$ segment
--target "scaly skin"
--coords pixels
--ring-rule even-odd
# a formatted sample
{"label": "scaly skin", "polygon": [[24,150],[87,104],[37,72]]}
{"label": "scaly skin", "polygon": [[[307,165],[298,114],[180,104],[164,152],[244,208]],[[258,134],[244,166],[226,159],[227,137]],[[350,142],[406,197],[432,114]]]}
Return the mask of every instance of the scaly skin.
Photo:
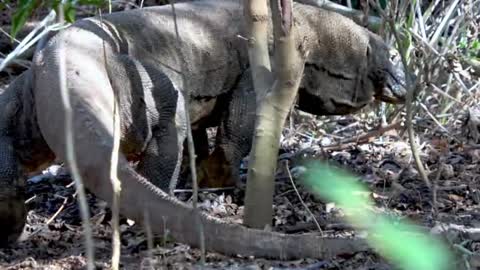
{"label": "scaly skin", "polygon": [[[148,212],[155,234],[167,229],[177,241],[198,246],[197,228],[191,207],[170,197],[156,186],[165,188],[170,180],[176,178],[185,130],[183,101],[178,91],[184,89],[192,98],[189,110],[199,109],[192,116],[194,126],[206,127],[218,117],[219,133],[216,152],[222,154],[231,171],[249,151],[253,129],[254,97],[248,70],[246,44],[236,36],[241,33],[242,12],[237,1],[200,1],[176,5],[183,44],[179,49],[176,44],[170,7],[156,7],[105,15],[102,21],[95,19],[82,20],[56,35],[35,56],[31,70],[20,77],[6,90],[0,94],[0,195],[0,226],[12,228],[0,231],[0,238],[4,243],[16,236],[26,220],[22,206],[22,175],[38,166],[48,164],[54,157],[65,161],[64,114],[58,78],[60,45],[64,44],[68,84],[74,116],[73,121],[75,152],[80,172],[87,188],[97,196],[111,203],[112,191],[109,179],[110,157],[113,143],[112,132],[114,93],[118,97],[121,120],[121,150],[118,167],[118,174],[122,184],[120,208],[124,215],[139,222],[143,221],[143,212]],[[382,93],[389,71],[387,48],[378,38],[344,17],[310,7],[297,4],[294,11],[299,42],[310,52],[300,94],[315,97],[323,112],[334,113],[338,106],[343,114],[360,108]],[[200,219],[204,224],[207,249],[224,253],[280,258],[328,257],[348,250],[334,243],[344,241],[339,239],[325,239],[313,236],[292,236],[248,229],[238,225],[230,225],[202,214]],[[183,85],[179,72],[181,59],[187,62],[187,85]],[[133,168],[128,161],[139,161],[139,167]],[[32,106],[18,106],[25,102]],[[220,118],[212,112],[221,112]],[[365,246],[355,246],[364,251]]]}

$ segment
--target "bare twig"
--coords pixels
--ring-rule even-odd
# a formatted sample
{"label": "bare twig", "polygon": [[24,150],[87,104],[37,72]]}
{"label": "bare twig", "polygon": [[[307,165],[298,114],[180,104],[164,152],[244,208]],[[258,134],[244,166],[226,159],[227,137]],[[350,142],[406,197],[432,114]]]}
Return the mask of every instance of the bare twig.
{"label": "bare twig", "polygon": [[[230,191],[236,189],[233,187],[225,187],[221,188],[204,188],[198,189],[198,192],[207,192],[211,193],[221,191]],[[175,188],[174,193],[194,193],[194,190],[192,189],[176,189]]]}
{"label": "bare twig", "polygon": [[149,258],[152,259],[153,259],[153,246],[154,248],[153,241],[153,234],[151,228],[149,213],[145,208],[144,211],[144,220],[145,232],[147,240],[147,253]]}
{"label": "bare twig", "polygon": [[319,223],[318,222],[315,216],[303,200],[293,180],[290,170],[289,171],[288,163],[285,163],[285,167],[289,177],[291,183],[293,188],[294,188],[295,192],[301,203],[305,209],[312,218],[317,228],[321,235],[322,236],[324,236],[324,234]]}
{"label": "bare twig", "polygon": [[375,130],[370,131],[366,133],[364,133],[354,138],[350,138],[342,141],[339,143],[335,145],[321,147],[325,151],[330,150],[328,151],[333,151],[346,148],[347,147],[353,144],[358,144],[363,143],[367,141],[371,138],[377,137],[391,130],[396,129],[401,127],[402,122],[398,121],[387,126],[381,127]]}
{"label": "bare twig", "polygon": [[426,29],[425,24],[424,18],[421,12],[421,8],[420,5],[421,5],[420,1],[415,1],[415,11],[419,21],[420,30],[423,38],[426,39],[427,39]]}
{"label": "bare twig", "polygon": [[[25,68],[29,68],[31,64],[31,61],[19,59],[12,59],[11,62],[10,66],[16,67],[15,66],[15,65],[18,66]],[[4,56],[6,56],[2,53],[0,53],[0,61],[1,62],[5,60]]]}
{"label": "bare twig", "polygon": [[[198,207],[198,185],[196,167],[196,159],[190,121],[189,108],[188,109],[189,101],[189,95],[187,89],[187,81],[185,72],[187,71],[185,59],[181,59],[182,90],[181,93],[184,98],[184,110],[186,120],[187,132],[187,140],[188,146],[189,160],[191,172],[192,183],[194,192],[193,195],[193,202],[194,214],[196,217],[196,224],[199,228],[199,232],[201,255],[201,262],[202,268],[205,264],[205,240],[203,226],[201,222]],[[182,46],[179,31],[175,8],[175,0],[170,0],[170,4],[172,9],[177,45],[177,49],[181,50]],[[180,52],[179,55],[183,55]]]}
{"label": "bare twig", "polygon": [[420,103],[421,108],[426,112],[429,117],[433,120],[436,125],[453,139],[457,141],[457,142],[461,142],[459,140],[452,136],[451,135],[450,133],[436,118],[423,103]]}
{"label": "bare twig", "polygon": [[[66,26],[65,25],[64,21],[56,24],[50,25],[55,19],[57,15],[55,11],[51,11],[50,14],[43,19],[20,43],[12,52],[7,55],[0,65],[0,72],[14,59],[23,53],[34,44],[49,32],[55,30],[59,30]],[[37,32],[44,28],[38,35]]]}
{"label": "bare twig", "polygon": [[459,2],[459,0],[454,0],[450,5],[445,16],[430,40],[430,44],[432,45],[436,44],[442,33],[444,29],[447,25],[447,23],[455,10],[455,9]]}
{"label": "bare twig", "polygon": [[19,43],[21,42],[17,39],[15,38],[14,38],[7,32],[2,28],[4,27],[0,27],[0,32],[7,36],[9,38],[13,40],[14,42]]}
{"label": "bare twig", "polygon": [[[80,211],[84,232],[86,253],[87,257],[87,270],[94,270],[94,247],[91,227],[89,222],[90,216],[84,188],[83,184],[82,177],[79,171],[75,154],[75,147],[73,135],[73,114],[67,85],[66,68],[66,58],[64,46],[64,42],[63,41],[59,43],[58,55],[59,67],[59,80],[61,93],[65,114],[65,123],[66,157],[75,183],[76,189],[79,195],[77,199],[79,204]],[[63,12],[63,7],[64,1],[59,6],[59,21],[62,25],[64,21]]]}
{"label": "bare twig", "polygon": [[432,185],[432,201],[433,219],[436,221],[438,213],[438,184],[441,176],[444,169],[444,163],[441,156],[440,155],[438,165],[439,163],[437,174]]}
{"label": "bare twig", "polygon": [[358,122],[354,122],[352,123],[347,125],[332,132],[332,134],[338,134],[345,131],[346,130],[350,129],[359,125],[361,124]]}
{"label": "bare twig", "polygon": [[112,206],[112,227],[113,231],[112,240],[112,270],[119,270],[120,258],[120,250],[121,246],[120,239],[119,214],[120,214],[119,208],[121,188],[121,183],[119,179],[117,174],[119,154],[120,142],[120,116],[118,110],[118,103],[115,97],[113,112],[114,117],[113,118],[113,139],[114,143],[113,144],[111,160],[110,177],[113,191]]}
{"label": "bare twig", "polygon": [[27,238],[23,239],[22,240],[22,241],[27,239],[38,234],[39,233],[43,230],[47,228],[50,223],[54,221],[57,216],[62,212],[68,201],[68,198],[66,197],[60,196],[55,194],[55,197],[59,197],[64,199],[63,200],[62,204],[52,216],[43,224],[37,229],[28,235]]}
{"label": "bare twig", "polygon": [[25,204],[29,204],[30,203],[37,198],[37,195],[35,195],[31,197],[25,201]]}
{"label": "bare twig", "polygon": [[[67,203],[68,199],[67,197],[62,197],[64,200],[62,204],[57,210],[47,221],[45,225],[49,225],[62,211]],[[56,195],[60,197],[62,196]]]}
{"label": "bare twig", "polygon": [[412,154],[414,158],[416,166],[421,177],[427,187],[432,187],[428,177],[421,160],[419,154],[415,140],[415,136],[412,124],[413,108],[412,108],[415,91],[414,92],[414,87],[415,83],[412,83],[411,77],[412,79],[411,73],[408,67],[406,52],[399,35],[392,17],[388,15],[387,21],[389,24],[392,32],[395,37],[401,58],[404,68],[406,80],[407,95],[406,100],[406,121],[407,131],[410,143]]}
{"label": "bare twig", "polygon": [[453,97],[444,91],[439,88],[439,87],[432,83],[430,84],[432,87],[433,91],[434,91],[439,94],[449,99],[450,99],[455,102],[460,104],[461,105],[466,105],[462,101],[454,97]]}
{"label": "bare twig", "polygon": [[[121,247],[120,239],[119,216],[119,208],[121,188],[121,183],[117,175],[118,166],[120,143],[120,123],[121,119],[118,110],[118,93],[116,93],[115,88],[112,88],[113,92],[113,109],[112,113],[113,117],[112,121],[113,129],[113,143],[110,167],[110,179],[113,191],[111,211],[112,209],[112,264],[111,268],[114,270],[119,270]],[[102,41],[104,64],[106,70],[108,70],[107,57],[105,42]],[[103,26],[103,18],[101,10],[99,8],[99,16]],[[109,7],[111,13],[111,1],[109,1],[110,6]]]}

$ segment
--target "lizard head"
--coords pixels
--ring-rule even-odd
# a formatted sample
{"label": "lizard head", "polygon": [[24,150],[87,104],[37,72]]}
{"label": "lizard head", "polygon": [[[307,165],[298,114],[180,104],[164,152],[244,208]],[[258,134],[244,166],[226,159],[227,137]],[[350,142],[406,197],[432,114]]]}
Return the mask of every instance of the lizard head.
{"label": "lizard head", "polygon": [[404,70],[398,58],[391,60],[389,48],[381,38],[371,32],[354,29],[350,31],[345,31],[331,36],[329,42],[320,44],[321,48],[312,53],[306,61],[303,78],[300,85],[298,97],[298,109],[317,115],[339,115],[353,113],[357,111],[374,100],[378,100],[390,103],[403,103],[406,95]]}
{"label": "lizard head", "polygon": [[370,37],[369,40],[369,45],[367,51],[368,73],[368,77],[375,89],[374,94],[376,99],[384,102],[397,104],[398,103],[404,103],[407,91],[406,90],[406,86],[405,75],[403,65],[400,57],[396,51],[390,50],[380,37],[369,32]]}

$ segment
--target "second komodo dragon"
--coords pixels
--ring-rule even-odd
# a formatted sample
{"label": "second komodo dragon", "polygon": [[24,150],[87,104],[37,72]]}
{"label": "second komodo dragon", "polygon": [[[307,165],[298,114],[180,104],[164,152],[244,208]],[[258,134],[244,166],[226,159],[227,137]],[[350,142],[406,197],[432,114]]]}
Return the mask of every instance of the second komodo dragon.
{"label": "second komodo dragon", "polygon": [[[172,13],[169,6],[147,8],[110,14],[100,18],[83,19],[52,37],[43,49],[36,53],[31,67],[0,93],[0,240],[4,244],[17,238],[25,222],[24,175],[51,163],[55,158],[65,161],[64,110],[61,98],[59,74],[62,54],[65,60],[67,83],[73,111],[73,128],[76,160],[86,187],[98,197],[112,203],[112,189],[109,179],[110,158],[113,144],[113,110],[115,95],[118,101],[121,124],[121,150],[118,167],[118,176],[122,183],[120,206],[122,214],[141,223],[144,213],[148,213],[153,231],[160,234],[166,229],[177,241],[195,246],[199,245],[198,231],[192,208],[170,196],[157,187],[167,188],[170,179],[175,179],[178,173],[185,131],[183,99],[179,91],[185,89],[191,99],[189,107],[192,112],[192,124],[198,129],[215,123],[220,125],[218,145],[229,165],[235,165],[249,152],[253,127],[254,95],[248,69],[247,44],[237,36],[242,34],[243,11],[238,1],[207,1],[177,4],[176,9],[182,43],[181,47],[176,46]],[[347,113],[361,108],[375,97],[388,101],[395,101],[404,96],[389,59],[388,49],[380,38],[340,15],[310,6],[294,4],[296,38],[309,52],[299,94],[299,108],[318,114]],[[227,254],[279,258],[321,258],[364,247],[358,245],[349,246],[351,240],[333,239],[309,235],[289,235],[249,229],[239,225],[227,224],[201,213],[200,220],[204,225],[206,249]],[[180,73],[182,60],[186,67],[186,85],[182,84]]]}

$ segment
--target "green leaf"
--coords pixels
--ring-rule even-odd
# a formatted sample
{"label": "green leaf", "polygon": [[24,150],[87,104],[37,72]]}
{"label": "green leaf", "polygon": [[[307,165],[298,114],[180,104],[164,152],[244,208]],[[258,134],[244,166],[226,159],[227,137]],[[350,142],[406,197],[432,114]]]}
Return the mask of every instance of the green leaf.
{"label": "green leaf", "polygon": [[71,1],[69,1],[64,4],[64,17],[67,22],[72,23],[75,21],[76,14],[76,10],[74,5],[73,5]]}
{"label": "green leaf", "polygon": [[479,40],[475,40],[473,41],[472,41],[470,54],[473,58],[474,57],[478,54],[480,53],[480,42]]}
{"label": "green leaf", "polygon": [[58,6],[61,2],[61,0],[50,0],[49,5],[52,9],[57,10]]}
{"label": "green leaf", "polygon": [[385,9],[387,5],[387,0],[380,0],[379,3],[380,1],[380,5],[383,10],[385,10]]}
{"label": "green leaf", "polygon": [[312,163],[309,167],[304,182],[314,193],[331,201],[334,201],[344,210],[347,221],[357,227],[367,228],[368,234],[367,240],[381,255],[395,263],[401,269],[444,270],[451,269],[448,264],[453,263],[451,254],[448,251],[445,244],[438,239],[430,236],[421,232],[414,226],[406,222],[394,222],[390,219],[376,212],[371,211],[371,205],[375,204],[366,196],[367,190],[352,176],[335,168],[318,163]]}
{"label": "green leaf", "polygon": [[459,41],[457,46],[461,49],[466,49],[468,46],[468,41],[466,37],[464,36],[462,36]]}
{"label": "green leaf", "polygon": [[12,17],[12,26],[11,31],[12,41],[14,40],[13,39],[26,22],[28,18],[33,12],[35,8],[38,3],[38,1],[32,0],[20,0],[18,4],[18,8]]}
{"label": "green leaf", "polygon": [[[33,0],[18,0],[18,7],[16,11],[12,17],[12,26],[11,31],[12,41],[15,36],[24,25],[35,9],[38,5],[43,5],[45,1]],[[66,21],[71,23],[75,21],[76,13],[76,5],[93,5],[99,7],[105,6],[108,2],[107,0],[80,0],[76,1],[72,0],[68,0],[64,5],[64,16]],[[61,2],[61,0],[50,0],[45,2],[49,4],[48,6],[58,11],[58,6]],[[0,2],[3,5],[9,1],[4,0],[7,2]]]}
{"label": "green leaf", "polygon": [[478,40],[474,40],[472,43],[472,49],[476,50],[480,49],[480,41]]}

